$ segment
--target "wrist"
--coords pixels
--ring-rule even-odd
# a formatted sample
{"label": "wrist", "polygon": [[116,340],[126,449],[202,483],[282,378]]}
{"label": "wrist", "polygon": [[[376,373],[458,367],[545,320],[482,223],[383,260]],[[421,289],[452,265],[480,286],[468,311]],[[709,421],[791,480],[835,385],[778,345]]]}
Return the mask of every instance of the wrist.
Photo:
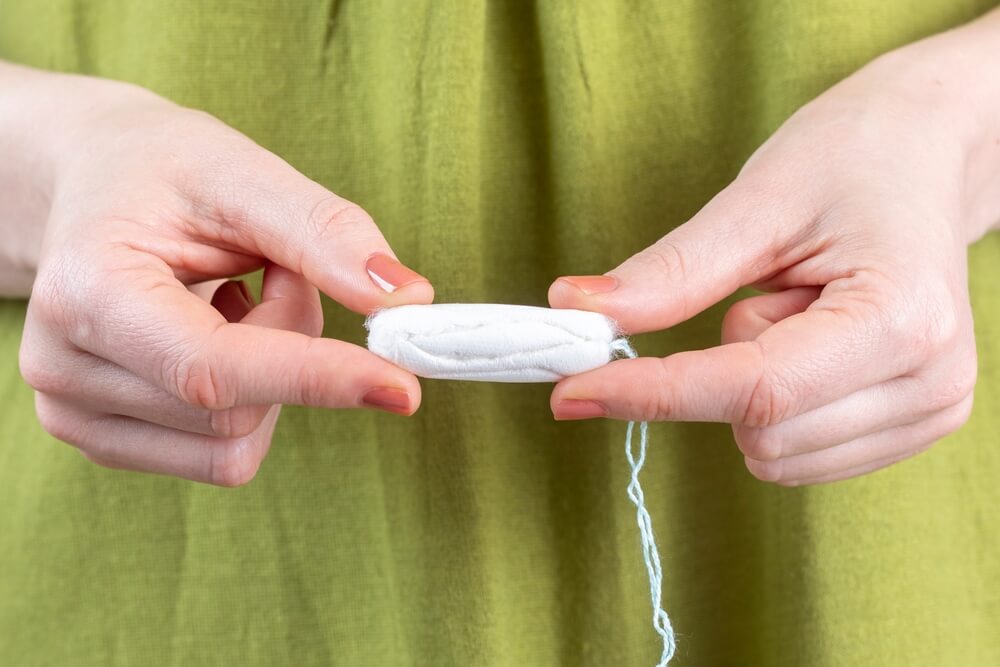
{"label": "wrist", "polygon": [[0,231],[4,235],[0,247],[0,296],[26,296],[34,277],[46,219],[52,197],[52,164],[48,147],[51,135],[45,118],[51,112],[42,91],[49,86],[49,78],[57,76],[0,62],[0,153],[4,158],[0,163]]}
{"label": "wrist", "polygon": [[66,157],[71,151],[69,138],[74,132],[76,106],[86,103],[88,95],[78,84],[66,85],[85,78],[43,71],[0,62],[0,152],[5,158],[0,165],[0,229],[4,237],[0,247],[0,293],[4,296],[28,296],[38,265],[50,210],[55,194],[60,157]]}
{"label": "wrist", "polygon": [[957,176],[960,201],[958,215],[963,227],[962,232],[967,243],[973,242],[1000,225],[1000,82],[994,74],[1000,59],[1000,10],[993,11],[976,21],[890,52],[873,62],[871,68],[890,68],[895,74],[891,88],[917,113],[930,115],[933,127],[929,139],[946,137],[945,141],[956,143],[958,149]]}
{"label": "wrist", "polygon": [[0,155],[5,156],[0,165],[0,296],[28,296],[38,266],[52,202],[57,196],[60,181],[70,166],[86,160],[84,146],[94,139],[95,131],[109,111],[120,107],[125,99],[162,99],[133,85],[90,77],[49,72],[0,62]]}

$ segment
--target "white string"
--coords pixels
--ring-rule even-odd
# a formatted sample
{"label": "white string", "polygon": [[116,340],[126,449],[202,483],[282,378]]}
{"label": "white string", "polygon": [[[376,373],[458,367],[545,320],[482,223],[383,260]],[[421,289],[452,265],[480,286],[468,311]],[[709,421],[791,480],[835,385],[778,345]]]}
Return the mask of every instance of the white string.
{"label": "white string", "polygon": [[[662,568],[653,533],[651,518],[644,504],[644,495],[638,477],[645,460],[648,441],[648,424],[645,420],[639,423],[640,437],[638,456],[633,453],[632,436],[636,421],[630,421],[627,426],[625,449],[627,459],[631,469],[631,479],[627,488],[628,496],[637,508],[637,523],[639,527],[643,556],[649,578],[650,592],[653,613],[652,622],[654,629],[663,639],[663,651],[659,662],[656,667],[665,667],[675,654],[675,643],[674,632],[667,614],[662,607]],[[630,358],[637,358],[637,353],[625,338],[618,338],[612,344],[612,349]]]}

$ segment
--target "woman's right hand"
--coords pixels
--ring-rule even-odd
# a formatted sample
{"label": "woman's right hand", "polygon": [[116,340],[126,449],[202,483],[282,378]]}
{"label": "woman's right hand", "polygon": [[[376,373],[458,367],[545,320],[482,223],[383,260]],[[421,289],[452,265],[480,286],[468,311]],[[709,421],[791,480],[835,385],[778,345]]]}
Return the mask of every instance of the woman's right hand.
{"label": "woman's right hand", "polygon": [[[36,391],[36,409],[42,426],[54,436],[77,447],[89,459],[105,466],[166,474],[224,486],[242,485],[253,477],[267,451],[281,403],[331,408],[378,407],[409,416],[420,404],[420,385],[414,376],[355,345],[321,337],[322,317],[317,289],[359,314],[402,303],[429,303],[434,293],[428,280],[399,263],[372,219],[361,209],[298,173],[287,163],[209,115],[179,107],[141,88],[97,79],[37,73],[48,80],[37,87],[65,101],[43,151],[50,163],[44,183],[50,202],[20,353],[21,374]],[[188,287],[241,274],[266,265],[261,303],[255,306],[236,282],[225,282],[208,302]]]}

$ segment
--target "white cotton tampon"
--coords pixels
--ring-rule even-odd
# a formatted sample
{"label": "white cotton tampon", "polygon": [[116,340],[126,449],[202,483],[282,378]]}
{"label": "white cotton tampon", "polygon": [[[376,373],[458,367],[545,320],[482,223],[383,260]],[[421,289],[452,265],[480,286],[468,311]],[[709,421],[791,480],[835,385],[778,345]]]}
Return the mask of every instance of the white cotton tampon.
{"label": "white cotton tampon", "polygon": [[[452,303],[448,304],[406,305],[375,311],[366,321],[369,351],[419,376],[428,378],[504,382],[548,382],[603,366],[620,355],[635,358],[637,354],[614,321],[602,314],[588,311],[501,304]],[[636,507],[643,556],[649,580],[654,629],[662,638],[663,648],[658,667],[666,667],[675,652],[675,636],[670,620],[662,605],[662,565],[638,476],[647,454],[648,426],[646,422],[639,423],[640,439],[638,453],[633,451],[633,430],[636,422],[629,422],[625,442],[626,457],[632,472],[627,494]]]}
{"label": "white cotton tampon", "polygon": [[616,356],[613,344],[620,335],[615,321],[600,313],[571,309],[557,309],[520,305],[467,303],[405,305],[375,311],[366,322],[368,332],[367,346],[373,353],[419,376],[427,378],[503,382],[551,382],[605,365]]}

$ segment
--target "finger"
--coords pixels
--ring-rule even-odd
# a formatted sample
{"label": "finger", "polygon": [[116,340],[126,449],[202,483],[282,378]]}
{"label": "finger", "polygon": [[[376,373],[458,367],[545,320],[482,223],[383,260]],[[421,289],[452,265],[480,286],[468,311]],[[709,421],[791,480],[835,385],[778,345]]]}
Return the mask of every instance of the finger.
{"label": "finger", "polygon": [[31,387],[48,398],[74,405],[77,409],[100,414],[118,414],[180,430],[217,436],[234,437],[248,434],[258,426],[268,406],[237,406],[224,410],[210,410],[184,402],[169,392],[122,366],[71,346],[38,326],[29,331],[31,343],[22,348],[22,372]]}
{"label": "finger", "polygon": [[[91,412],[123,415],[180,430],[222,437],[237,437],[250,434],[259,427],[271,405],[249,405],[214,411],[190,405],[116,364],[76,350],[66,349],[60,356],[59,385],[38,387],[50,396]],[[298,275],[271,264],[265,270],[261,304],[250,310],[251,299],[244,282],[230,281],[220,287],[212,298],[212,305],[232,318],[241,318],[260,325],[297,331],[307,334],[318,334],[322,328],[322,314],[317,290]]]}
{"label": "finger", "polygon": [[773,425],[872,385],[900,376],[925,363],[931,351],[922,341],[924,324],[908,322],[883,305],[885,298],[861,276],[826,286],[820,297],[803,312],[791,316],[766,329],[755,340],[728,344],[706,350],[681,352],[660,360],[624,360],[560,381],[553,393],[553,410],[559,419],[559,401],[566,399],[588,399],[606,407],[606,416],[643,420],[718,421],[760,427]]}
{"label": "finger", "polygon": [[91,460],[115,468],[174,476],[189,480],[230,487],[245,484],[253,478],[268,450],[281,406],[271,407],[258,429],[242,438],[215,438],[183,432],[127,417],[93,413],[36,392],[36,410],[43,426],[52,436],[75,446]]}
{"label": "finger", "polygon": [[91,303],[100,303],[114,312],[114,316],[78,308],[76,312],[89,312],[89,324],[66,332],[73,345],[126,368],[193,406],[220,411],[238,405],[298,404],[322,407],[378,407],[401,414],[411,414],[419,404],[420,390],[416,377],[354,344],[256,325],[253,312],[241,323],[229,323],[216,309],[190,293],[152,256],[144,263],[132,253],[119,272],[120,283],[110,294],[93,285],[75,298]]}
{"label": "finger", "polygon": [[778,322],[798,313],[805,311],[809,305],[818,299],[821,291],[820,287],[800,287],[777,292],[753,296],[736,302],[728,310],[723,320],[722,329],[722,343],[730,343],[754,340],[767,329]]}
{"label": "finger", "polygon": [[268,263],[265,267],[261,291],[262,301],[242,318],[242,323],[298,332],[311,337],[317,337],[322,333],[323,323],[323,313],[318,289],[302,276],[273,263]]}
{"label": "finger", "polygon": [[[410,303],[430,303],[433,299],[433,288],[426,278],[401,263],[368,213],[355,204],[340,197],[301,174],[279,158],[252,146],[252,158],[241,164],[226,163],[204,167],[220,172],[193,185],[192,200],[212,202],[204,212],[207,219],[204,232],[212,243],[235,244],[238,249],[265,257],[299,274],[339,303],[354,311],[366,314],[377,308]],[[242,183],[240,188],[220,187],[229,182]]]}
{"label": "finger", "polygon": [[873,461],[854,467],[822,475],[815,478],[803,480],[786,480],[775,482],[781,486],[792,487],[803,486],[841,481],[865,475],[882,469],[906,460],[926,451],[933,443],[926,443],[925,445],[900,454]]}
{"label": "finger", "polygon": [[225,278],[221,279],[215,279],[187,285],[190,291],[204,300],[210,302],[219,288],[228,282]]}
{"label": "finger", "polygon": [[812,480],[833,480],[871,470],[922,451],[938,440],[960,428],[968,419],[971,412],[973,400],[971,395],[960,403],[941,411],[919,422],[891,428],[824,450],[767,461],[761,461],[747,457],[746,464],[752,474],[762,480],[783,483],[793,483]]}
{"label": "finger", "polygon": [[747,175],[721,192],[691,219],[603,276],[563,276],[554,281],[549,290],[549,304],[557,308],[575,308],[598,311],[613,317],[625,331],[632,333],[663,329],[687,319],[739,289],[811,253],[810,242],[797,238],[799,230],[807,227],[816,214],[798,202],[799,198],[782,197],[769,185],[756,183]]}
{"label": "finger", "polygon": [[216,290],[209,300],[211,304],[225,317],[228,322],[240,322],[253,307],[253,301],[245,281],[234,281],[230,280],[222,283]]}
{"label": "finger", "polygon": [[733,426],[735,438],[742,452],[753,459],[769,460],[821,450],[896,426],[900,426],[920,421],[965,399],[972,391],[973,383],[950,381],[945,371],[940,373],[900,377],[863,389],[838,400],[771,426],[755,428],[737,424]]}
{"label": "finger", "polygon": [[259,426],[270,406],[249,405],[232,407],[225,410],[210,410],[190,405],[123,368],[85,353],[78,353],[71,359],[66,359],[62,370],[69,378],[58,387],[35,390],[52,400],[63,402],[83,411],[99,414],[126,416],[173,429],[218,437],[239,437],[251,433]]}

